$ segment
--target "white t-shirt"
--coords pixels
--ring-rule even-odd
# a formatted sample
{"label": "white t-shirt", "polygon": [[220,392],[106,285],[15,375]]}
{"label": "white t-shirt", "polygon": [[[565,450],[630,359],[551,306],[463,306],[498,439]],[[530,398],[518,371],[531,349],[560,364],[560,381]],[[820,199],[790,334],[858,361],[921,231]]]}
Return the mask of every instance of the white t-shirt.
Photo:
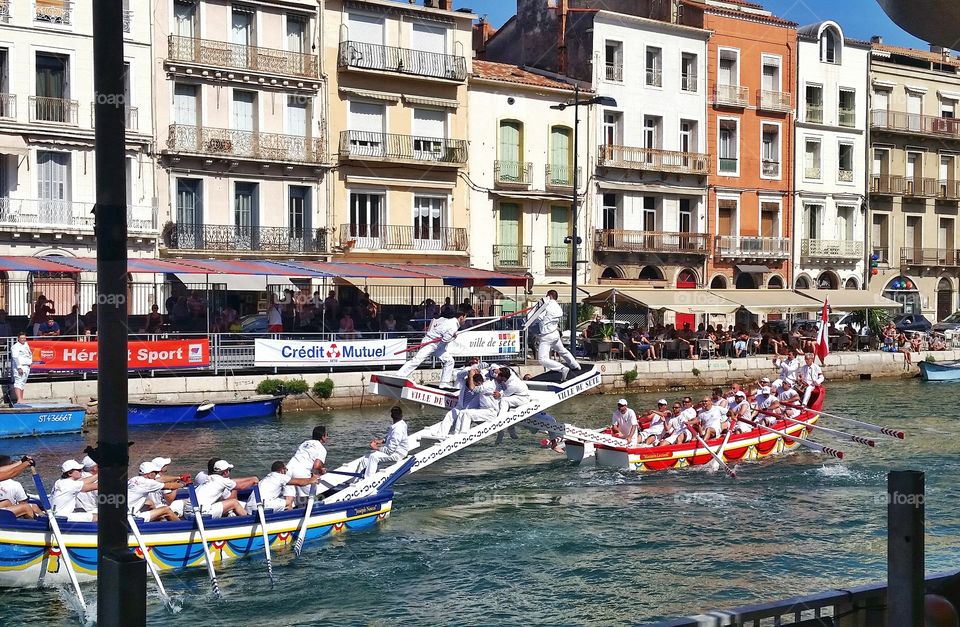
{"label": "white t-shirt", "polygon": [[431,324],[425,335],[425,340],[440,340],[443,342],[448,342],[452,340],[454,335],[459,331],[460,326],[457,318],[437,318]]}
{"label": "white t-shirt", "polygon": [[785,390],[778,395],[779,402],[784,405],[789,417],[795,417],[800,414],[800,410],[787,406],[790,405],[798,405],[800,402],[800,398],[798,393],[794,388],[789,390]]}
{"label": "white t-shirt", "polygon": [[619,408],[613,412],[611,419],[611,424],[618,428],[623,437],[628,437],[634,426],[638,424],[636,413],[632,409],[628,408],[626,412],[622,414]]}
{"label": "white t-shirt", "polygon": [[[137,513],[142,510],[145,502],[152,493],[163,490],[164,486],[162,482],[139,475],[130,478],[128,481],[128,510],[132,513]],[[163,502],[158,503],[154,502],[154,506],[162,506]]]}
{"label": "white t-shirt", "polygon": [[657,435],[662,434],[666,426],[667,419],[657,414],[653,414],[651,421],[644,431],[648,435]]}
{"label": "white t-shirt", "polygon": [[408,449],[407,444],[408,430],[405,421],[401,419],[391,425],[386,434],[384,439],[384,443],[379,449],[381,452],[389,454],[398,454],[402,457],[406,455]]}
{"label": "white t-shirt", "polygon": [[[264,504],[287,495],[285,488],[291,479],[289,475],[271,472],[266,476],[260,480],[258,485],[261,497]],[[256,496],[252,492],[247,503],[248,509],[256,509]],[[294,496],[292,490],[288,496]]]}
{"label": "white t-shirt", "polygon": [[11,359],[14,370],[19,368],[32,366],[32,351],[27,343],[21,344],[17,341],[13,345],[11,349]]}
{"label": "white t-shirt", "polygon": [[475,409],[483,409],[488,410],[498,408],[498,400],[493,397],[493,393],[497,391],[497,386],[495,380],[487,379],[484,383],[474,388],[474,396],[468,408]]}
{"label": "white t-shirt", "polygon": [[773,404],[774,396],[770,395],[761,394],[756,396],[756,407],[759,409],[767,409]]}
{"label": "white t-shirt", "polygon": [[318,440],[307,440],[302,443],[287,464],[288,471],[292,468],[307,472],[312,471],[315,461],[319,460],[324,463],[326,458],[326,450],[322,443]]}
{"label": "white t-shirt", "polygon": [[55,516],[65,516],[73,513],[78,509],[77,499],[77,495],[80,494],[85,484],[82,480],[76,480],[68,478],[60,478],[54,485],[53,491],[50,496],[50,500]]}
{"label": "white t-shirt", "polygon": [[[96,513],[98,509],[98,490],[93,490],[88,492],[82,492],[77,495],[77,503],[79,508],[86,512]],[[81,471],[81,478],[92,476],[92,473]]]}
{"label": "white t-shirt", "polygon": [[209,475],[205,471],[201,471],[196,474],[193,482],[195,487],[199,487],[199,486],[204,484],[209,481]]}
{"label": "white t-shirt", "polygon": [[279,305],[273,305],[269,307],[267,314],[269,326],[282,325],[282,314]]}
{"label": "white t-shirt", "polygon": [[0,501],[9,501],[14,505],[27,500],[27,496],[21,484],[18,481],[11,479],[0,481]]}
{"label": "white t-shirt", "polygon": [[706,428],[713,428],[718,434],[725,414],[725,409],[714,405],[708,410],[701,411],[698,416],[702,425]]}
{"label": "white t-shirt", "polygon": [[229,497],[231,491],[236,487],[236,483],[232,480],[217,474],[209,475],[208,481],[195,489],[197,500],[202,511],[208,509],[213,505],[221,500]]}

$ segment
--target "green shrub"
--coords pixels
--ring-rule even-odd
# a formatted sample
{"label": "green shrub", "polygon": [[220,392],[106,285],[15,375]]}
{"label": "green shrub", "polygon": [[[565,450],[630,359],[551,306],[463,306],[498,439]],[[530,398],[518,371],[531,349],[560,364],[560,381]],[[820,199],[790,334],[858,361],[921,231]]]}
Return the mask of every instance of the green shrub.
{"label": "green shrub", "polygon": [[631,385],[638,377],[638,372],[636,368],[623,372],[623,377],[626,385]]}
{"label": "green shrub", "polygon": [[332,395],[334,387],[334,382],[329,377],[323,380],[315,382],[312,389],[313,393],[323,399],[329,399]]}
{"label": "green shrub", "polygon": [[289,394],[293,395],[306,393],[309,387],[304,379],[283,380],[279,379],[267,378],[261,381],[255,390],[259,394],[280,395]]}
{"label": "green shrub", "polygon": [[929,362],[930,363],[934,363],[937,361],[935,356],[933,355],[929,355],[929,354],[925,356],[925,361]]}
{"label": "green shrub", "polygon": [[698,368],[694,367],[691,372],[692,372],[693,376],[698,377],[700,376],[701,372]]}

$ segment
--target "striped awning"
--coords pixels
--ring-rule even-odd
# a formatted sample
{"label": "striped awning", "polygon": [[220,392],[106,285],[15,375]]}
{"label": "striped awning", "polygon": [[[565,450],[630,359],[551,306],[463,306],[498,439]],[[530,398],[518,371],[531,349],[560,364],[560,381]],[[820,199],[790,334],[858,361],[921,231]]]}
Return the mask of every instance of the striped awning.
{"label": "striped awning", "polygon": [[503,286],[518,287],[524,287],[527,282],[527,277],[500,273],[480,269],[458,266],[436,265],[396,264],[377,264],[383,267],[387,267],[405,270],[443,279],[445,284],[457,287],[482,287],[486,286],[499,287]]}
{"label": "striped awning", "polygon": [[45,272],[55,272],[78,273],[78,269],[65,263],[65,262],[73,258],[61,257],[42,257],[20,256],[0,256],[0,271]]}

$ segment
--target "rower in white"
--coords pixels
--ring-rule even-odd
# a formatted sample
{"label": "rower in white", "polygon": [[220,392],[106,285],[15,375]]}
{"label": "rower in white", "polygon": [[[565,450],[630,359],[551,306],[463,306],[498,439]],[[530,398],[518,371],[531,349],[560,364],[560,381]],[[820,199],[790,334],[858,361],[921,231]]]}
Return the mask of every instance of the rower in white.
{"label": "rower in white", "polygon": [[209,475],[207,482],[195,488],[195,492],[200,512],[194,512],[195,515],[210,515],[214,520],[232,514],[244,517],[247,513],[236,497],[236,491],[242,489],[249,488],[258,482],[256,477],[236,481],[230,478],[233,465],[224,460],[218,460],[213,467],[213,474]]}
{"label": "rower in white", "polygon": [[626,399],[620,398],[617,403],[617,408],[613,413],[611,419],[611,434],[619,438],[627,440],[628,445],[636,445],[638,436],[638,421],[634,410],[630,409]]}
{"label": "rower in white", "polygon": [[731,423],[734,433],[745,433],[754,428],[747,423],[739,420],[740,418],[751,419],[752,415],[752,408],[746,396],[745,392],[741,390],[736,390],[735,395],[736,403],[731,408]]}
{"label": "rower in white", "polygon": [[697,416],[700,426],[699,432],[701,437],[707,440],[718,437],[722,429],[722,425],[726,414],[726,409],[715,405],[711,396],[705,396],[701,402],[701,410]]}
{"label": "rower in white", "polygon": [[[561,373],[560,381],[564,381],[571,370],[580,370],[580,365],[571,353],[562,343],[560,325],[564,315],[563,311],[558,302],[558,294],[556,290],[549,290],[546,296],[528,321],[528,326],[535,322],[539,322],[538,359],[541,365],[548,371],[556,371]],[[551,351],[556,352],[562,363],[551,358]]]}
{"label": "rower in white", "polygon": [[765,386],[760,389],[759,394],[755,394],[755,400],[754,405],[756,410],[754,419],[758,422],[763,424],[770,425],[775,423],[776,419],[760,411],[761,410],[769,411],[777,401],[769,386]]}
{"label": "rower in white", "polygon": [[[294,505],[296,493],[296,488],[316,484],[319,480],[319,475],[312,475],[308,478],[291,478],[286,465],[281,461],[275,461],[271,466],[271,472],[258,482],[259,490],[265,512],[279,512],[292,509]],[[250,511],[256,510],[257,504],[255,492],[251,492],[245,508]]]}
{"label": "rower in white", "polygon": [[802,402],[806,406],[808,405],[813,391],[815,387],[823,384],[825,379],[821,368],[815,362],[815,356],[812,352],[804,355],[804,365],[800,369],[798,375],[799,382],[805,386]]}
{"label": "rower in white", "polygon": [[792,383],[789,379],[784,381],[782,390],[777,397],[778,404],[783,416],[790,418],[796,418],[801,414],[800,410],[794,408],[800,401],[800,397],[798,393],[794,388]]}
{"label": "rower in white", "polygon": [[394,462],[399,461],[407,455],[408,447],[407,441],[408,435],[407,425],[403,418],[402,409],[398,406],[394,406],[390,411],[393,422],[383,439],[375,439],[371,441],[370,446],[373,450],[365,456],[364,461],[365,466],[364,479],[368,479],[375,475],[380,463],[385,461]]}
{"label": "rower in white", "polygon": [[[94,490],[87,492],[82,492],[77,495],[77,502],[79,506],[83,511],[91,513],[96,513],[98,509],[98,490]],[[83,468],[81,472],[81,478],[85,478],[94,475],[98,475],[98,465],[91,457],[85,456],[81,461]]]}
{"label": "rower in white", "polygon": [[138,476],[131,477],[128,481],[127,490],[128,513],[147,522],[161,520],[177,521],[181,518],[167,505],[162,501],[156,502],[151,498],[165,489],[177,489],[184,486],[180,481],[161,482],[157,478],[162,468],[151,461],[147,461],[140,464]]}
{"label": "rower in white", "polygon": [[434,319],[422,341],[422,345],[414,356],[398,370],[398,375],[407,378],[425,360],[432,355],[439,359],[442,365],[440,384],[446,386],[453,386],[454,357],[447,352],[449,344],[453,341],[466,318],[466,311],[447,311],[444,317]]}
{"label": "rower in white", "polygon": [[[148,498],[157,505],[164,504],[170,507],[176,515],[182,517],[184,513],[188,499],[177,499],[179,487],[175,489],[164,488],[151,493]],[[172,458],[156,457],[150,461],[160,469],[159,474],[154,479],[165,484],[178,481],[181,487],[187,486],[191,482],[189,473],[173,476],[167,474],[168,468],[172,462]],[[213,471],[212,467],[218,459],[214,459],[209,462],[210,475]]]}
{"label": "rower in white", "polygon": [[[16,517],[34,519],[42,512],[37,505],[30,503],[23,487],[19,482],[11,478],[11,479],[0,480],[0,509],[12,512]],[[0,468],[9,467],[15,462],[7,455],[1,455],[0,460]]]}
{"label": "rower in white", "polygon": [[657,403],[657,409],[649,411],[650,420],[646,428],[640,432],[639,439],[640,444],[645,445],[652,445],[662,436],[666,428],[667,420],[673,416],[668,409],[669,405],[665,399],[660,399]]}
{"label": "rower in white", "polygon": [[61,465],[62,473],[61,478],[55,483],[50,498],[51,505],[54,515],[60,517],[65,517],[72,522],[95,522],[98,514],[82,511],[77,502],[77,497],[80,493],[96,490],[98,477],[95,475],[85,478],[80,477],[83,465],[74,460],[67,460]]}
{"label": "rower in white", "polygon": [[[301,443],[296,451],[286,465],[287,469],[286,473],[293,479],[308,479],[315,474],[321,475],[326,472],[325,462],[327,453],[325,445],[329,438],[326,427],[321,424],[313,428],[312,438]],[[302,499],[308,498],[310,490],[305,484],[297,484],[297,496]]]}

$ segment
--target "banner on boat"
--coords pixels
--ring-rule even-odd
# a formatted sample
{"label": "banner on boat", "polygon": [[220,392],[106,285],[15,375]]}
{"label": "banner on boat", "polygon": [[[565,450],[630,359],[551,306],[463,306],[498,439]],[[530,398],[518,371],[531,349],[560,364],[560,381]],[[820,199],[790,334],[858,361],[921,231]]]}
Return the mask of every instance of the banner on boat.
{"label": "banner on boat", "polygon": [[483,357],[496,356],[513,356],[519,354],[521,348],[520,331],[467,331],[457,335],[456,339],[449,345],[448,350],[454,356],[466,357],[477,356]]}
{"label": "banner on boat", "polygon": [[403,364],[409,354],[403,352],[407,347],[406,339],[369,340],[359,341],[314,341],[255,339],[254,365],[273,367],[298,367],[322,365],[332,366],[341,365],[376,365]]}
{"label": "banner on boat", "polygon": [[[209,341],[205,338],[184,340],[133,341],[128,342],[128,369],[133,370],[150,370],[209,367],[210,363]],[[97,342],[29,340],[29,344],[33,355],[33,363],[31,369],[35,371],[74,371],[95,370],[98,366]]]}

